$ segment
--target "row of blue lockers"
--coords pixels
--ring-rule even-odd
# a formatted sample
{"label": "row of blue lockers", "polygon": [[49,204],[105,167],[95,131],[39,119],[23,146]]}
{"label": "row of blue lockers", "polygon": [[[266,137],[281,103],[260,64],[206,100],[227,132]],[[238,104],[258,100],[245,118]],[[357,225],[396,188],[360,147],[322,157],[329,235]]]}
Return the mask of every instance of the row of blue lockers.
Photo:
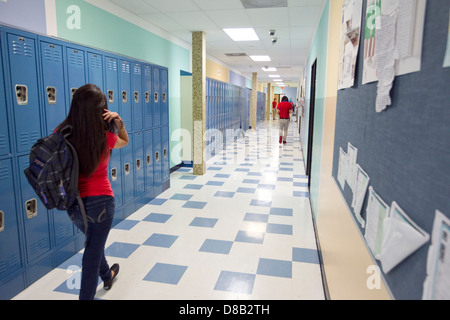
{"label": "row of blue lockers", "polygon": [[65,212],[45,209],[22,173],[29,163],[29,150],[36,140],[50,133],[66,116],[69,109],[73,92],[86,83],[94,83],[104,91],[108,101],[109,109],[118,112],[121,116],[129,133],[130,143],[124,148],[112,152],[109,168],[109,176],[116,199],[115,225],[147,203],[170,186],[170,168],[168,115],[168,72],[166,68],[107,52],[5,26],[0,26],[0,224],[0,299],[10,299],[83,248],[84,236],[74,226]]}

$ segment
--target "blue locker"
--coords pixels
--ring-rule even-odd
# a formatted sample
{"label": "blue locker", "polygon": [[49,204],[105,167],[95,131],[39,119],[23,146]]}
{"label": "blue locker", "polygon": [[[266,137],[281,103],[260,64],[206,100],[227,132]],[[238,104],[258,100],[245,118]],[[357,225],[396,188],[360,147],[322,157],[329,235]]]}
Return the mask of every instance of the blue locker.
{"label": "blue locker", "polygon": [[42,77],[42,89],[44,110],[46,122],[46,129],[45,131],[47,135],[53,132],[56,128],[66,117],[66,102],[64,82],[63,45],[49,40],[40,40]]}
{"label": "blue locker", "polygon": [[123,204],[126,205],[133,200],[135,196],[134,189],[134,177],[135,171],[133,149],[133,144],[134,136],[133,132],[128,134],[129,142],[127,146],[121,149],[122,151],[122,155],[123,163],[122,161],[123,179]]}
{"label": "blue locker", "polygon": [[105,94],[108,101],[108,109],[114,112],[119,113],[119,91],[118,86],[119,88],[118,69],[118,59],[110,56],[105,56]]}
{"label": "blue locker", "polygon": [[120,149],[113,149],[111,155],[109,163],[108,170],[108,175],[115,198],[115,203],[116,207],[120,207],[123,205],[122,176],[123,171],[121,151]]}
{"label": "blue locker", "polygon": [[154,100],[154,104],[153,109],[154,107],[153,118],[153,127],[157,127],[161,125],[161,94],[160,73],[160,69],[154,65],[153,70],[153,82]]}
{"label": "blue locker", "polygon": [[154,98],[153,100],[152,77],[152,69],[151,65],[144,65],[143,76],[142,90],[144,95],[143,100],[144,125],[144,129],[150,129],[153,125],[153,104]]}
{"label": "blue locker", "polygon": [[2,50],[0,50],[0,156],[7,155],[11,153],[9,138],[9,129],[7,113],[7,108],[5,96],[5,90],[4,81],[2,52],[3,50],[2,43],[2,37],[3,35],[0,29],[0,47]]}
{"label": "blue locker", "polygon": [[16,134],[17,152],[27,152],[41,135],[41,128],[38,87],[38,68],[37,57],[36,38],[29,35],[25,36],[12,33],[8,33],[8,44],[9,62],[11,81],[11,86],[10,86]]}
{"label": "blue locker", "polygon": [[[29,263],[40,257],[44,254],[49,252],[51,248],[50,241],[50,228],[48,211],[39,199],[27,180],[24,174],[20,174],[20,180],[21,196],[20,201],[21,205],[22,219],[24,221],[26,245],[26,255]],[[19,168],[19,172],[23,173],[25,169],[29,166],[29,155],[18,157]]]}
{"label": "blue locker", "polygon": [[138,131],[143,129],[143,105],[142,84],[142,64],[134,62],[132,65],[132,95],[131,100],[132,98],[133,122],[133,130]]}
{"label": "blue locker", "polygon": [[133,134],[134,165],[135,171],[135,187],[134,185],[135,192],[135,196],[138,197],[144,193],[145,189],[145,172],[144,149],[144,134],[140,131]]}
{"label": "blue locker", "polygon": [[67,111],[71,110],[70,109],[70,104],[72,100],[72,97],[76,90],[86,84],[85,59],[85,51],[79,48],[73,47],[67,47],[66,50],[67,79],[67,83],[68,87],[67,89],[69,100],[68,98],[69,103],[67,107]]}
{"label": "blue locker", "polygon": [[87,58],[88,82],[97,85],[104,93],[103,65],[103,58],[102,54],[94,52],[88,52],[87,54]]}
{"label": "blue locker", "polygon": [[132,116],[131,101],[132,97],[131,92],[131,66],[129,61],[124,60],[120,60],[119,65],[120,69],[119,70],[120,77],[119,78],[119,89],[120,93],[119,97],[119,108],[121,117],[127,130],[129,131],[133,130],[132,127]]}
{"label": "blue locker", "polygon": [[13,171],[11,159],[0,160],[0,284],[4,278],[20,269],[23,265],[21,256],[18,220],[14,190]]}
{"label": "blue locker", "polygon": [[169,134],[169,128],[170,127],[166,126],[161,128],[162,144],[162,169],[161,167],[162,173],[162,182],[169,180],[170,176],[170,155]]}
{"label": "blue locker", "polygon": [[164,126],[168,126],[169,124],[169,106],[168,99],[169,101],[168,90],[168,70],[165,68],[161,68],[160,73],[161,96],[161,125]]}
{"label": "blue locker", "polygon": [[156,186],[160,186],[162,182],[162,147],[161,134],[161,130],[160,128],[157,128],[153,129],[153,152],[154,156],[153,160],[154,164],[154,185]]}
{"label": "blue locker", "polygon": [[144,149],[145,161],[144,165],[145,169],[145,190],[148,191],[152,189],[154,185],[154,166],[153,145],[153,131],[151,130],[146,130],[144,133]]}

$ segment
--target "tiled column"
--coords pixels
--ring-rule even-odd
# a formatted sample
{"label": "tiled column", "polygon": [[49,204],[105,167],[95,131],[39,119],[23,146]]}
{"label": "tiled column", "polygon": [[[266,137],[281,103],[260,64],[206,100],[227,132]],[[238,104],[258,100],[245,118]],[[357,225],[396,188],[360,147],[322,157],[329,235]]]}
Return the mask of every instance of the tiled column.
{"label": "tiled column", "polygon": [[257,78],[257,73],[253,73],[252,76],[252,89],[250,103],[250,125],[252,129],[252,130],[256,130],[257,114],[257,91],[258,87]]}
{"label": "tiled column", "polygon": [[192,33],[192,76],[193,90],[192,94],[193,98],[193,147],[194,151],[193,162],[193,171],[194,175],[202,175],[206,173],[206,161],[205,157],[206,143],[204,139],[204,135],[206,130],[206,56],[205,33],[201,31]]}
{"label": "tiled column", "polygon": [[272,106],[271,101],[271,86],[270,81],[267,85],[266,105],[266,120],[270,120],[270,118],[271,114],[270,114]]}

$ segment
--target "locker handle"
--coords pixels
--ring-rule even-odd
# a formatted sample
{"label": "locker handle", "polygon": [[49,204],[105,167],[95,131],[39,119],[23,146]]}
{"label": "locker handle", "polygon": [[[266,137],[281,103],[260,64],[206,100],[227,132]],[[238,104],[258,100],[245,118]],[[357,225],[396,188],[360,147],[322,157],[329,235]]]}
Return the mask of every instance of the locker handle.
{"label": "locker handle", "polygon": [[48,86],[46,89],[47,95],[47,99],[49,104],[56,104],[56,89],[57,88]]}
{"label": "locker handle", "polygon": [[145,102],[148,103],[149,103],[149,98],[150,100],[149,96],[149,92],[147,90],[145,93]]}
{"label": "locker handle", "polygon": [[156,152],[155,155],[155,161],[159,161],[159,152]]}
{"label": "locker handle", "polygon": [[72,98],[73,96],[78,89],[79,88],[71,88],[71,92]]}
{"label": "locker handle", "polygon": [[25,202],[25,208],[28,220],[29,219],[31,219],[37,216],[37,200],[34,198]]}
{"label": "locker handle", "polygon": [[122,102],[125,103],[127,102],[127,91],[122,91]]}
{"label": "locker handle", "polygon": [[134,94],[135,103],[139,103],[139,92],[137,91],[135,91]]}
{"label": "locker handle", "polygon": [[166,101],[166,93],[163,93],[162,98],[164,104]]}
{"label": "locker handle", "polygon": [[156,91],[154,94],[154,100],[156,104],[158,101],[158,94]]}
{"label": "locker handle", "polygon": [[4,231],[5,227],[4,214],[4,212],[0,210],[0,232]]}
{"label": "locker handle", "polygon": [[128,175],[130,172],[130,167],[129,163],[127,163],[124,165],[125,171],[125,175]]}
{"label": "locker handle", "polygon": [[151,164],[151,159],[150,155],[147,155],[146,158],[147,166]]}
{"label": "locker handle", "polygon": [[15,88],[17,104],[20,105],[27,105],[28,103],[28,93],[27,86],[25,85],[16,85]]}
{"label": "locker handle", "polygon": [[114,101],[114,91],[112,90],[108,90],[108,98],[110,103],[113,103]]}
{"label": "locker handle", "polygon": [[117,180],[117,170],[116,168],[112,168],[111,170],[111,174],[112,180],[113,181]]}
{"label": "locker handle", "polygon": [[163,157],[166,158],[167,156],[167,150],[165,149],[163,149]]}
{"label": "locker handle", "polygon": [[141,159],[139,158],[137,159],[136,160],[136,166],[137,170],[140,170],[141,168]]}

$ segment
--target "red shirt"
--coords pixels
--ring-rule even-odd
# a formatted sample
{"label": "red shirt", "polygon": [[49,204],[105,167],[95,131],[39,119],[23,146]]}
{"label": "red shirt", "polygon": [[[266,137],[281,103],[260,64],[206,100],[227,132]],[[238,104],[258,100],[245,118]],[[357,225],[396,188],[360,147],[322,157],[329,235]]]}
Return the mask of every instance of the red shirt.
{"label": "red shirt", "polygon": [[107,132],[107,145],[108,151],[105,156],[103,156],[97,168],[91,176],[87,177],[80,174],[78,184],[80,192],[80,197],[97,196],[105,195],[110,196],[114,196],[108,176],[107,169],[110,157],[110,150],[113,149],[118,138],[118,136],[111,132]]}
{"label": "red shirt", "polygon": [[280,119],[289,119],[290,117],[290,110],[294,109],[291,103],[287,101],[283,101],[278,104],[278,108],[276,109],[280,110],[279,115]]}
{"label": "red shirt", "polygon": [[273,101],[273,108],[276,108],[277,106],[277,102],[275,101]]}

